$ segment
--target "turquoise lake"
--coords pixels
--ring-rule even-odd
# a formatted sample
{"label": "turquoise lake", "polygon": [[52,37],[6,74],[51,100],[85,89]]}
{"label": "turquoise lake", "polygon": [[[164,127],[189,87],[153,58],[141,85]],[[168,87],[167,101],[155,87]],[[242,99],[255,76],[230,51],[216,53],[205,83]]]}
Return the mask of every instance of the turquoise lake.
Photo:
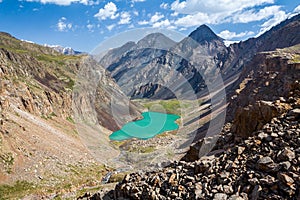
{"label": "turquoise lake", "polygon": [[172,114],[161,113],[157,112],[144,112],[143,114],[142,112],[143,119],[142,119],[125,124],[120,130],[114,132],[109,136],[110,140],[114,140],[118,141],[125,140],[133,138],[143,139],[145,140],[153,137],[159,134],[167,131],[176,130],[180,127],[178,125],[175,121],[180,118],[180,116]]}

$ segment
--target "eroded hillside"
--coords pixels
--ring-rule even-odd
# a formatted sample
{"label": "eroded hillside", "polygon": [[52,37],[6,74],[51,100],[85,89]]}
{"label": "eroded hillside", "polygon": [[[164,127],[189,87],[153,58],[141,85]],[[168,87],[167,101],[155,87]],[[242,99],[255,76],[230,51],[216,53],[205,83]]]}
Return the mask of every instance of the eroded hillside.
{"label": "eroded hillside", "polygon": [[[235,117],[224,126],[222,132],[217,136],[218,140],[211,152],[205,156],[199,157],[202,146],[214,140],[208,138],[200,140],[185,156],[184,161],[172,162],[169,166],[152,171],[132,173],[125,176],[122,182],[117,185],[115,189],[104,195],[104,198],[114,199],[232,199],[299,199],[300,175],[300,159],[299,139],[300,129],[299,125],[300,117],[300,76],[300,63],[299,59],[300,51],[299,45],[273,51],[259,53],[245,68],[236,85],[236,89],[230,101],[230,111]],[[102,197],[103,193],[95,193],[90,199]]]}
{"label": "eroded hillside", "polygon": [[[28,183],[39,183],[40,187],[55,191],[63,189],[66,182],[74,182],[73,187],[78,187],[88,181],[94,180],[101,181],[101,171],[105,172],[104,164],[118,154],[118,150],[114,149],[109,143],[108,135],[128,120],[139,116],[139,111],[135,105],[127,105],[126,97],[121,93],[117,85],[100,65],[86,55],[64,55],[50,48],[21,41],[6,33],[0,33],[0,109],[1,113],[0,122],[0,183],[13,183],[19,180]],[[118,123],[114,121],[113,113],[111,111],[111,97],[113,93],[119,100],[120,110],[129,108],[131,116],[125,115]],[[99,152],[107,151],[105,156],[94,157]],[[86,120],[85,123],[80,123],[80,127],[74,122],[79,120]],[[90,146],[100,148],[96,151],[92,151]],[[86,139],[93,133],[94,140]],[[97,81],[90,84],[84,84],[92,80]],[[76,171],[80,171],[81,175],[87,173],[80,177]],[[100,129],[92,129],[95,125]],[[88,173],[92,169],[95,173]],[[91,121],[94,126],[89,126]],[[93,112],[88,113],[89,109]]]}

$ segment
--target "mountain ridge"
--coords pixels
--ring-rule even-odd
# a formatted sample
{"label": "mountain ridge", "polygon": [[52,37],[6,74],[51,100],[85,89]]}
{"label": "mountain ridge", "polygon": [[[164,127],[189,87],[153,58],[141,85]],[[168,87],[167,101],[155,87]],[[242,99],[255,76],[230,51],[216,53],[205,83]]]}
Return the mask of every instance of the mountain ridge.
{"label": "mountain ridge", "polygon": [[198,43],[202,43],[206,41],[207,42],[211,42],[213,40],[218,40],[222,41],[225,40],[215,34],[207,25],[204,24],[200,26],[195,30],[193,31],[187,36],[189,37],[198,42]]}
{"label": "mountain ridge", "polygon": [[[113,78],[117,77],[117,81],[122,77],[125,81],[127,74],[135,73],[129,66],[143,65],[139,68],[146,71],[142,72],[148,74],[144,77],[152,77],[154,73],[149,69],[157,67],[162,69],[159,71],[163,74],[167,73],[168,68],[171,67],[185,76],[194,90],[194,93],[199,96],[206,94],[204,76],[208,76],[207,79],[211,79],[219,68],[225,82],[237,77],[247,62],[258,52],[268,50],[274,50],[277,48],[283,48],[290,45],[294,45],[300,42],[299,34],[297,34],[299,27],[299,14],[279,24],[257,38],[253,38],[233,44],[228,47],[224,45],[223,39],[218,36],[206,25],[201,25],[187,37],[177,43],[166,52],[162,51],[159,54],[156,50],[150,53],[148,49],[148,54],[152,54],[151,59],[143,60],[143,53],[140,58],[137,54],[133,53],[134,49],[130,49],[131,54],[121,55],[108,65],[104,62],[99,62],[104,66],[112,73]],[[142,79],[141,75],[137,74],[139,82],[131,83],[127,85],[126,81],[119,84],[126,95],[136,98],[174,98],[174,94],[165,94],[164,89],[160,92],[160,88],[164,88],[162,84],[170,84],[175,78],[168,76],[160,77],[152,79]],[[189,66],[184,66],[183,59],[193,64]],[[288,35],[290,38],[281,39],[281,35]],[[186,86],[182,91],[188,91]],[[294,34],[287,33],[292,31]],[[108,52],[107,56],[111,55]]]}
{"label": "mountain ridge", "polygon": [[[69,168],[73,166],[79,170],[103,168],[103,164],[118,156],[118,151],[109,142],[109,134],[129,121],[140,116],[140,111],[136,104],[129,103],[130,114],[122,112],[128,108],[126,97],[120,90],[118,86],[106,71],[97,62],[87,55],[64,55],[51,48],[19,40],[6,33],[0,33],[0,183],[14,183],[17,179],[32,183],[47,184],[53,176],[52,188],[60,184],[64,184],[61,177],[68,179],[76,175]],[[120,100],[115,106],[119,107],[118,114],[119,120],[115,121],[111,108],[112,104],[111,99],[113,95]],[[104,154],[99,156],[99,151]],[[77,182],[81,179],[77,177]]]}

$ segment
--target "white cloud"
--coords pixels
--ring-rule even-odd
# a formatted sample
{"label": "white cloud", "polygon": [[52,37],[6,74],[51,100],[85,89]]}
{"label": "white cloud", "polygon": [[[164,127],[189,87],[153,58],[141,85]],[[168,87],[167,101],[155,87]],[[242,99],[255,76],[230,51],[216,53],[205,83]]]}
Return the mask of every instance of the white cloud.
{"label": "white cloud", "polygon": [[163,18],[164,18],[164,15],[158,12],[157,12],[151,17],[150,22],[153,23],[154,23],[158,21]]}
{"label": "white cloud", "polygon": [[71,29],[72,29],[72,23],[68,23],[66,18],[64,17],[63,17],[59,19],[56,28],[57,26],[57,30],[61,32],[66,32]]}
{"label": "white cloud", "polygon": [[162,28],[167,27],[171,25],[170,21],[168,19],[158,22],[156,22],[152,25],[154,29],[155,28]]}
{"label": "white cloud", "polygon": [[300,5],[298,5],[293,11],[293,12],[287,14],[289,19],[299,14],[300,14]]}
{"label": "white cloud", "polygon": [[148,21],[144,20],[143,21],[139,21],[138,24],[141,25],[148,25],[150,23]]}
{"label": "white cloud", "polygon": [[121,14],[121,18],[119,22],[117,23],[120,24],[129,24],[131,20],[131,14],[130,16],[129,12],[122,12]]}
{"label": "white cloud", "polygon": [[137,11],[133,11],[133,13],[135,16],[139,16],[139,12]]}
{"label": "white cloud", "polygon": [[264,33],[269,30],[274,26],[278,24],[284,20],[288,17],[288,13],[287,15],[284,11],[280,11],[276,13],[275,13],[273,17],[267,21],[262,24],[261,27],[260,31],[257,36],[258,36]]}
{"label": "white cloud", "polygon": [[172,26],[172,21],[169,21],[169,19],[167,19],[157,22],[153,23],[152,26],[154,28],[161,28],[172,29],[176,29],[177,27],[173,25]]}
{"label": "white cloud", "polygon": [[[247,14],[260,14],[256,18],[254,17],[248,19],[249,21],[253,20],[257,20],[257,18],[262,18],[262,16],[273,16],[269,13],[274,13],[274,11],[280,9],[280,7],[266,7],[269,9],[261,9],[260,13],[256,13],[251,9],[257,6],[263,6],[274,3],[274,0],[218,0],[211,1],[205,0],[187,0],[183,1],[177,0],[171,4],[171,10],[173,10],[172,16],[176,17],[178,14],[182,14],[183,16],[176,19],[175,24],[179,26],[186,27],[197,26],[201,24],[220,24],[225,22],[240,21],[246,21]],[[238,17],[241,17],[241,20],[238,20]]]}
{"label": "white cloud", "polygon": [[229,40],[233,39],[234,38],[240,38],[252,35],[255,33],[251,31],[240,32],[242,33],[230,32],[229,30],[225,30],[221,32],[217,35],[224,39]]}
{"label": "white cloud", "polygon": [[117,6],[112,2],[108,2],[104,7],[104,8],[99,9],[98,13],[93,16],[97,18],[100,20],[104,20],[108,18],[112,19],[116,19],[119,15],[117,12]]}
{"label": "white cloud", "polygon": [[132,24],[131,24],[127,27],[131,29],[134,28],[136,27]]}
{"label": "white cloud", "polygon": [[[43,4],[47,4],[47,3],[51,4],[55,4],[60,5],[67,6],[73,3],[80,3],[86,5],[97,5],[99,4],[99,0],[70,0],[26,0],[24,1],[31,2],[39,2]],[[0,1],[1,3],[1,0]]]}
{"label": "white cloud", "polygon": [[187,15],[178,19],[175,21],[175,25],[186,27],[195,26],[197,26],[201,24],[210,24],[214,23],[214,19],[205,13],[202,13],[200,12],[194,15]]}
{"label": "white cloud", "polygon": [[187,5],[187,2],[186,1],[180,2],[178,1],[180,0],[177,0],[171,4],[171,9],[174,10],[179,11],[183,11],[183,9],[185,9]]}
{"label": "white cloud", "polygon": [[176,17],[180,14],[178,12],[174,12],[172,13],[171,14],[172,17]]}
{"label": "white cloud", "polygon": [[131,0],[132,3],[139,2],[145,2],[147,0]]}
{"label": "white cloud", "polygon": [[177,27],[175,26],[174,25],[174,21],[170,21],[169,19],[162,20],[165,16],[162,14],[158,12],[157,11],[154,15],[148,14],[148,17],[150,17],[150,20],[148,21],[145,20],[139,21],[138,22],[139,25],[152,25],[153,28],[161,28],[174,29]]}
{"label": "white cloud", "polygon": [[99,5],[100,4],[100,0],[80,0],[80,4],[81,3],[85,5]]}
{"label": "white cloud", "polygon": [[115,24],[112,24],[107,26],[106,27],[110,32],[116,25]]}
{"label": "white cloud", "polygon": [[164,9],[168,9],[169,7],[168,3],[161,3],[160,6],[160,8]]}
{"label": "white cloud", "polygon": [[233,20],[234,23],[246,23],[256,21],[258,21],[269,18],[269,17],[273,16],[279,12],[280,12],[280,6],[270,6],[259,10],[258,12],[253,9],[240,13],[236,13],[238,14],[234,15]]}
{"label": "white cloud", "polygon": [[294,10],[293,12],[295,13],[299,13],[300,11],[300,5],[298,5]]}
{"label": "white cloud", "polygon": [[234,12],[248,8],[265,4],[270,4],[274,3],[274,0],[250,0],[252,1],[246,0],[216,0],[212,1],[204,0],[188,0],[180,2],[181,1],[177,0],[171,4],[171,9],[178,12],[178,13],[189,14],[195,14],[199,12],[210,14],[213,14],[227,12]]}
{"label": "white cloud", "polygon": [[94,32],[94,29],[95,25],[91,24],[87,24],[87,26],[86,26],[90,32]]}

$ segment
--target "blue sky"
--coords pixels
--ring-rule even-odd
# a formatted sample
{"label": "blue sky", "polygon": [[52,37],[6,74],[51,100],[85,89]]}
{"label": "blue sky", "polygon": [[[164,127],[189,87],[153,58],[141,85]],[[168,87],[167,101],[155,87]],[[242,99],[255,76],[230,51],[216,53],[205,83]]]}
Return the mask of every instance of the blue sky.
{"label": "blue sky", "polygon": [[274,25],[292,15],[300,12],[300,5],[298,1],[294,0],[179,0],[112,0],[108,1],[98,0],[0,0],[0,31],[7,32],[18,38],[42,44],[69,46],[77,50],[88,52],[92,50],[100,43],[112,36],[131,29],[152,27],[164,30],[172,30],[180,32],[187,35],[192,31],[202,24],[207,24],[220,36],[228,40],[235,41],[244,40],[250,37],[254,37],[264,32]]}

